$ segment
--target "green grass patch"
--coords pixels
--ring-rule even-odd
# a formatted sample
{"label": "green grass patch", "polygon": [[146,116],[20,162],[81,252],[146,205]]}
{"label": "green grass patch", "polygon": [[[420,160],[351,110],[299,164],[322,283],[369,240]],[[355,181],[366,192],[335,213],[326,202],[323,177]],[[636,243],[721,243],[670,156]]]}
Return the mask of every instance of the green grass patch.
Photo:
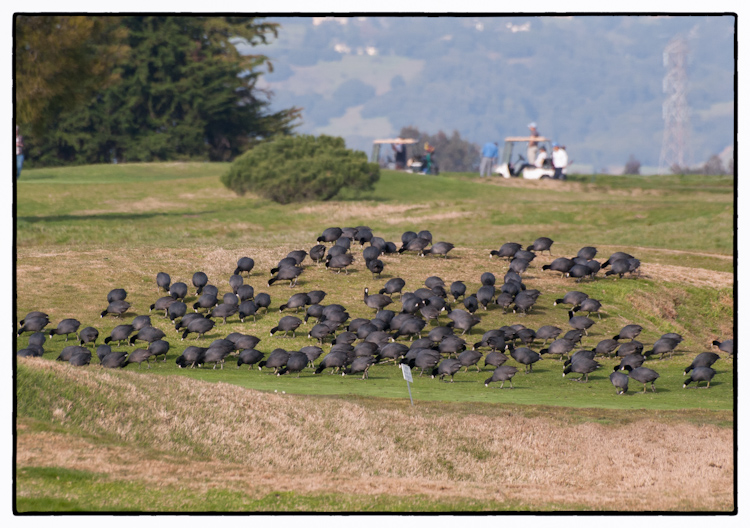
{"label": "green grass patch", "polygon": [[[534,365],[533,373],[527,375],[521,370],[513,379],[514,390],[506,383],[504,389],[486,388],[483,382],[493,374],[489,367],[478,374],[476,369],[456,374],[454,383],[441,382],[426,375],[420,378],[417,370],[411,390],[416,405],[429,401],[499,404],[544,405],[554,407],[623,409],[656,409],[673,410],[686,408],[693,409],[732,410],[732,364],[715,365],[719,372],[708,390],[681,389],[685,378],[682,373],[689,362],[674,360],[645,365],[658,371],[661,376],[656,385],[657,392],[642,394],[643,386],[631,381],[629,394],[617,397],[608,377],[618,360],[601,360],[603,367],[591,375],[589,383],[579,383],[562,376],[563,365],[556,359],[548,359]],[[360,381],[356,377],[303,372],[300,378],[272,376],[264,372],[229,369],[219,373],[211,369],[193,369],[176,373],[205,381],[230,383],[247,388],[280,393],[349,396],[366,396],[376,398],[390,398],[408,401],[407,387],[400,370],[393,366],[383,365],[371,368],[369,380]],[[508,364],[524,368],[511,360]]]}
{"label": "green grass patch", "polygon": [[[593,185],[583,178],[572,187],[503,186],[503,181],[486,182],[466,173],[431,176],[384,171],[372,193],[342,194],[340,199],[325,203],[334,209],[344,204],[360,204],[365,208],[383,204],[414,204],[417,208],[407,216],[427,218],[424,223],[407,218],[395,224],[373,218],[349,218],[352,225],[366,223],[387,237],[396,238],[406,229],[427,227],[456,244],[493,248],[510,238],[530,241],[543,234],[562,244],[652,247],[726,254],[732,253],[733,185],[732,178],[692,176],[683,180],[668,176],[641,178],[597,176]],[[28,170],[18,185],[18,238],[20,246],[79,244],[83,246],[117,247],[126,244],[173,247],[188,239],[195,243],[256,243],[268,237],[294,237],[302,230],[307,234],[321,231],[330,223],[327,215],[302,213],[299,206],[282,206],[249,196],[239,197],[226,190],[218,181],[229,165],[206,163],[174,163],[164,164],[105,165]],[[458,212],[467,215],[457,221]]]}
{"label": "green grass patch", "polygon": [[27,467],[18,469],[16,509],[20,513],[73,512],[172,512],[176,513],[195,512],[305,512],[338,513],[376,512],[383,513],[414,512],[444,513],[457,512],[567,511],[587,509],[575,504],[562,504],[549,501],[529,503],[455,497],[438,500],[422,495],[399,496],[382,494],[354,495],[343,493],[308,494],[293,492],[267,490],[251,493],[228,485],[203,491],[196,490],[183,486],[166,485],[154,486],[142,481],[111,478],[106,474],[72,470],[58,467]]}

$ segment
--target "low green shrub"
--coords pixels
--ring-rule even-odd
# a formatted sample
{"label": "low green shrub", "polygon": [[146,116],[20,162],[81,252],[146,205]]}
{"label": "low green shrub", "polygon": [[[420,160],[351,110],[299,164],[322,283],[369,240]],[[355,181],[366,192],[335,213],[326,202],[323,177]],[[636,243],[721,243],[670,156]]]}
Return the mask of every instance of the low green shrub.
{"label": "low green shrub", "polygon": [[343,188],[359,191],[371,190],[379,178],[379,166],[375,163],[368,163],[365,153],[347,149],[341,137],[300,135],[296,136],[282,136],[257,146],[237,158],[221,180],[224,185],[240,195],[250,192],[283,204],[314,200],[330,200]]}

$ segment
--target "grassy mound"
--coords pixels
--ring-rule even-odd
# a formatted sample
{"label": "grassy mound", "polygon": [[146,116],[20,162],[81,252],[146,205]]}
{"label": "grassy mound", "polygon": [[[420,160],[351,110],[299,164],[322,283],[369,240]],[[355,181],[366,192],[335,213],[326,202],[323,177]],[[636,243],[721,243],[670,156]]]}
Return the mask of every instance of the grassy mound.
{"label": "grassy mound", "polygon": [[[577,412],[472,404],[421,404],[413,408],[404,402],[357,398],[353,400],[305,397],[247,390],[230,384],[213,384],[176,377],[166,384],[161,376],[133,372],[78,369],[37,359],[18,361],[19,439],[18,503],[20,511],[372,511],[530,510],[731,509],[732,429],[705,423],[727,421],[731,413],[682,412],[660,414],[658,422],[642,411]],[[702,477],[686,488],[683,481],[695,475],[695,459],[704,460]],[[637,494],[644,484],[660,493]],[[689,448],[692,457],[685,459],[684,450]],[[580,488],[593,490],[581,496]]]}

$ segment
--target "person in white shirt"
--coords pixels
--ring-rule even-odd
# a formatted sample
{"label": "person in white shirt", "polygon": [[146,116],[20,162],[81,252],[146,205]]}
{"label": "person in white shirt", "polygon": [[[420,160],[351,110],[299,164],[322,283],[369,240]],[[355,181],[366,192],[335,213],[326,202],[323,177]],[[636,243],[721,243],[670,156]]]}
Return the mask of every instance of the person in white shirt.
{"label": "person in white shirt", "polygon": [[539,168],[543,168],[544,163],[547,159],[547,154],[545,146],[541,146],[539,150],[539,154],[538,154],[534,164],[535,167]]}
{"label": "person in white shirt", "polygon": [[568,156],[565,150],[561,149],[558,143],[553,143],[553,147],[552,160],[555,171],[552,179],[558,179],[565,180],[566,176],[562,171],[567,167],[568,161]]}

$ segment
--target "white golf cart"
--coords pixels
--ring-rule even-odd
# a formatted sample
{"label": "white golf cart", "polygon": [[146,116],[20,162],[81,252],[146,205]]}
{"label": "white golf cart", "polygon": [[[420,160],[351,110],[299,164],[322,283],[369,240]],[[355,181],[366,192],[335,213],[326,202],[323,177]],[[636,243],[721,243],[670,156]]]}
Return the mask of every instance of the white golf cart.
{"label": "white golf cart", "polygon": [[[494,173],[505,178],[517,177],[521,177],[525,179],[544,179],[551,178],[554,174],[554,169],[552,165],[552,152],[551,143],[549,139],[542,137],[506,137],[501,160],[497,167],[495,168]],[[541,168],[535,167],[534,160],[526,160],[525,156],[527,152],[528,143],[532,140],[537,141],[537,148],[544,146],[547,153],[547,158]],[[514,148],[517,154],[519,151],[523,154],[518,154],[515,162],[512,161]]]}
{"label": "white golf cart", "polygon": [[429,152],[419,149],[418,140],[411,138],[394,138],[390,139],[378,139],[373,141],[373,148],[370,161],[375,162],[380,161],[381,145],[399,145],[401,150],[400,156],[394,153],[394,159],[388,158],[388,162],[381,166],[393,170],[402,170],[408,173],[423,173],[435,175],[439,174],[439,166]]}
{"label": "white golf cart", "polygon": [[378,139],[373,141],[373,147],[370,162],[378,162],[380,157],[381,145],[399,145],[402,150],[400,159],[394,154],[394,158],[390,160],[386,168],[398,170],[403,170],[407,168],[408,161],[412,159],[415,155],[413,145],[419,142],[417,139],[407,138],[394,138],[390,139]]}

